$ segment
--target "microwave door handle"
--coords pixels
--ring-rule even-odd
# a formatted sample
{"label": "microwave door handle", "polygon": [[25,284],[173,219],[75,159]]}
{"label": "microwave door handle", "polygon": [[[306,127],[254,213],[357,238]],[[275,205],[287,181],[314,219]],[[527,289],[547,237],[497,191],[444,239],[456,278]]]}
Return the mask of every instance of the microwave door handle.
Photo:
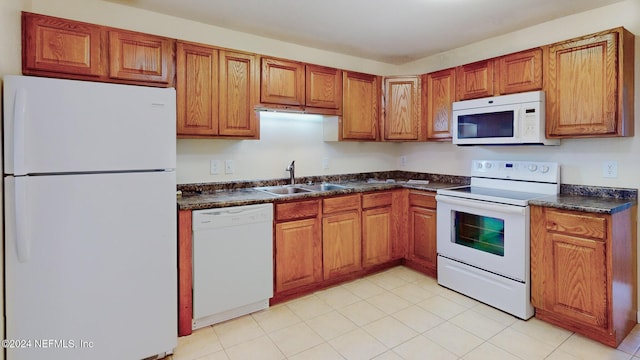
{"label": "microwave door handle", "polygon": [[522,113],[522,107],[518,107],[515,111],[514,117],[515,121],[514,128],[514,137],[515,139],[519,139],[520,131],[520,126],[522,126],[522,117],[521,119]]}

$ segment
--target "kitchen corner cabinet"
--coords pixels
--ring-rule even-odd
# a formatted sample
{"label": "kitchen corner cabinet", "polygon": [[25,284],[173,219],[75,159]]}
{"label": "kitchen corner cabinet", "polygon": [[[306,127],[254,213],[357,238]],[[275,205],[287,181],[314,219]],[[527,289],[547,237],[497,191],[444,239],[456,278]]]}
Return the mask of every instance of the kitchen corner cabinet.
{"label": "kitchen corner cabinet", "polygon": [[494,87],[494,69],[495,59],[489,59],[459,66],[456,69],[456,90],[457,100],[464,100],[494,96],[495,92]]}
{"label": "kitchen corner cabinet", "polygon": [[322,240],[320,226],[320,200],[309,200],[296,202],[276,203],[275,208],[275,282],[274,286],[276,295],[289,291],[307,286],[311,286],[322,281]]}
{"label": "kitchen corner cabinet", "polygon": [[175,68],[174,63],[174,52],[175,40],[162,37],[36,14],[22,12],[22,52],[23,74],[73,79],[166,87],[173,86]]}
{"label": "kitchen corner cabinet", "polygon": [[340,124],[340,140],[350,140],[375,141],[379,139],[379,129],[378,131],[380,104],[381,78],[378,76],[353,72],[343,71],[343,115]]}
{"label": "kitchen corner cabinet", "polygon": [[421,99],[420,93],[421,93],[420,77],[416,76],[398,76],[396,77],[385,77],[383,95],[384,101],[382,123],[383,133],[382,139],[386,141],[417,141],[425,139],[422,133],[424,129],[422,122],[420,103]]}
{"label": "kitchen corner cabinet", "polygon": [[325,280],[336,278],[359,271],[362,267],[361,231],[360,224],[360,213],[361,211],[360,194],[341,196],[323,199],[322,238],[323,274]]}
{"label": "kitchen corner cabinet", "polygon": [[633,136],[634,132],[634,35],[622,27],[550,45],[547,50],[545,58],[546,128],[546,136],[556,138]]}
{"label": "kitchen corner cabinet", "polygon": [[531,206],[531,298],[537,318],[578,333],[616,348],[636,323],[637,310],[636,247],[636,206],[613,214],[598,214]]}
{"label": "kitchen corner cabinet", "polygon": [[433,276],[437,276],[437,259],[436,236],[436,206],[435,193],[431,192],[417,191],[410,190],[408,195],[409,199],[408,226],[409,238],[407,260],[407,265]]}
{"label": "kitchen corner cabinet", "polygon": [[258,120],[254,110],[259,90],[257,76],[255,55],[226,51],[206,45],[178,41],[176,47],[177,81],[176,85],[177,103],[177,137],[240,138],[255,139],[259,138]]}
{"label": "kitchen corner cabinet", "polygon": [[455,68],[451,68],[422,75],[422,105],[424,116],[426,119],[426,139],[432,141],[450,141],[452,137],[452,105],[456,98]]}

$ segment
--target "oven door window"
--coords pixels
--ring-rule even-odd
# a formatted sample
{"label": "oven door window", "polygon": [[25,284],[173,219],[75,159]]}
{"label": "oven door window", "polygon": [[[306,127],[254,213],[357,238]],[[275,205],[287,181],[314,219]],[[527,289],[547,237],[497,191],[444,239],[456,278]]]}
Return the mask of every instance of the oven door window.
{"label": "oven door window", "polygon": [[514,136],[514,110],[468,115],[458,115],[458,138],[462,139],[485,138],[510,138]]}
{"label": "oven door window", "polygon": [[454,219],[455,223],[454,227],[455,231],[454,242],[459,245],[466,246],[484,252],[504,257],[504,220],[487,216],[465,213],[466,212],[455,211]]}

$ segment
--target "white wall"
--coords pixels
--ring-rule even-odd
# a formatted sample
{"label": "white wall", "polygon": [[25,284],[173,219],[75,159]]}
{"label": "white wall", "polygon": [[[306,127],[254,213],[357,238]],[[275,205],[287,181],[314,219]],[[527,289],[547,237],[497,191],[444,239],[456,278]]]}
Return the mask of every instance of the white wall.
{"label": "white wall", "polygon": [[[296,176],[303,176],[393,170],[397,168],[397,150],[401,144],[386,144],[359,142],[323,142],[323,117],[311,115],[297,115],[267,112],[261,112],[261,140],[231,140],[179,139],[177,145],[178,183],[230,181],[235,180],[285,178],[290,174],[284,170],[292,160],[296,160]],[[210,160],[220,160],[224,168],[224,160],[234,160],[235,174],[224,174],[223,167],[218,175],[210,175]],[[329,169],[322,169],[325,157],[328,161]]]}

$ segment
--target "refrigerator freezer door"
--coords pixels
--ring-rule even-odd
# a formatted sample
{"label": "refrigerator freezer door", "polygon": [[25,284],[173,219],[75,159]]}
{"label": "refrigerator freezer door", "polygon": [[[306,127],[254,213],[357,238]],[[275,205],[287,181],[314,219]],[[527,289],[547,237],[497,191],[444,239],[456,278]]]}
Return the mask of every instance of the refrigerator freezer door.
{"label": "refrigerator freezer door", "polygon": [[[140,359],[170,351],[177,345],[177,286],[175,180],[175,172],[134,173],[9,177],[5,178],[6,235],[5,240],[7,339],[30,340],[29,348],[7,349],[7,360],[53,359],[57,360],[104,359]],[[25,189],[21,199],[14,194],[21,187]]]}
{"label": "refrigerator freezer door", "polygon": [[137,86],[22,76],[4,76],[4,119],[5,173],[18,175],[48,173],[97,172],[151,169],[175,169],[176,150],[175,145],[176,110],[174,89],[156,88]]}

